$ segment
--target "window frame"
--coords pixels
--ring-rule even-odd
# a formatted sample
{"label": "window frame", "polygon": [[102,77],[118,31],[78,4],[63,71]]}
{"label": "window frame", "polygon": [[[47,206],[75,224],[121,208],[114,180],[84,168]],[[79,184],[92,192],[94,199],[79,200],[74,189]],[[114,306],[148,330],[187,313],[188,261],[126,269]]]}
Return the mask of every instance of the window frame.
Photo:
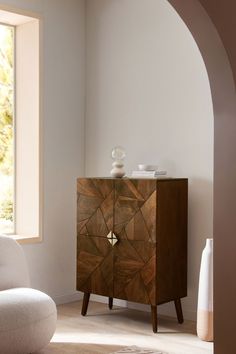
{"label": "window frame", "polygon": [[18,60],[17,55],[17,28],[22,24],[26,24],[27,21],[20,24],[13,24],[0,21],[1,25],[9,26],[14,28],[14,89],[13,110],[14,148],[14,163],[13,167],[14,171],[14,187],[13,191],[14,195],[13,213],[14,223],[14,234],[7,234],[7,236],[15,239],[21,243],[35,243],[42,242],[43,238],[43,214],[42,210],[43,202],[43,173],[42,168],[43,164],[42,160],[43,156],[42,145],[42,133],[43,129],[42,116],[42,43],[42,16],[37,13],[23,11],[10,6],[4,6],[0,5],[0,10],[10,15],[10,17],[24,17],[33,22],[38,26],[38,35],[37,39],[38,51],[38,64],[37,68],[38,76],[38,111],[36,115],[36,123],[38,127],[37,153],[38,179],[37,192],[38,198],[38,212],[36,217],[37,219],[37,232],[31,234],[17,233],[17,219],[16,215],[17,205],[17,193],[16,189],[17,183],[17,135],[18,135],[17,128],[17,102],[18,98],[17,95],[16,78],[18,69],[17,64]]}

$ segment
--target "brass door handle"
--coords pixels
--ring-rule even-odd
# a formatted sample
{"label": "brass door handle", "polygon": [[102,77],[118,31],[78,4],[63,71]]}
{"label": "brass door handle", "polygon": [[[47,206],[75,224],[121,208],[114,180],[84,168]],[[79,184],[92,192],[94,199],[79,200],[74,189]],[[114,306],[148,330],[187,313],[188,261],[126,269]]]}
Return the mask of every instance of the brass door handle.
{"label": "brass door handle", "polygon": [[118,241],[118,239],[115,234],[116,233],[114,233],[111,231],[110,231],[107,236],[108,241],[110,242],[113,247]]}

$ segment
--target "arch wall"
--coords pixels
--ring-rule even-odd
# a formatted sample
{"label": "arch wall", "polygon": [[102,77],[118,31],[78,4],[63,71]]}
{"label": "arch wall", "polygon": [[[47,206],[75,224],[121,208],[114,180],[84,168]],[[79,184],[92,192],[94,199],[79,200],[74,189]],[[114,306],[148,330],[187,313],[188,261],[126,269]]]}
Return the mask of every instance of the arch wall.
{"label": "arch wall", "polygon": [[234,343],[236,283],[235,279],[236,259],[236,239],[235,235],[236,225],[236,166],[234,162],[236,150],[236,102],[234,77],[236,77],[236,46],[233,37],[235,22],[233,15],[236,9],[236,5],[233,1],[181,0],[169,0],[170,4],[174,7],[188,27],[192,34],[201,52],[208,73],[212,95],[214,114],[214,334],[215,338],[214,349],[214,354],[235,354],[235,347]]}

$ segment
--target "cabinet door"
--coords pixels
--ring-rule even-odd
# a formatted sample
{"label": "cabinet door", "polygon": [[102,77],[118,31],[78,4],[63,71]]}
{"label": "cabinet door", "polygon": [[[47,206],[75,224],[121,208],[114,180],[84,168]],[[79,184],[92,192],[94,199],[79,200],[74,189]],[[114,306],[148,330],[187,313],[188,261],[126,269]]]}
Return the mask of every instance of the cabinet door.
{"label": "cabinet door", "polygon": [[118,241],[113,248],[114,256],[114,297],[117,298],[142,303],[156,305],[156,244],[154,243],[143,241],[130,241],[121,239],[123,240]]}
{"label": "cabinet door", "polygon": [[99,237],[90,237],[83,235],[79,235],[77,243],[77,290],[85,292],[108,296],[113,297],[113,250],[111,245],[107,238]]}
{"label": "cabinet door", "polygon": [[86,235],[100,237],[106,237],[113,228],[113,215],[114,193],[114,184],[113,180],[108,179],[90,178],[79,178],[77,184],[77,235]]}
{"label": "cabinet door", "polygon": [[114,248],[114,297],[125,299],[131,301],[156,305],[156,180],[147,179],[143,180],[139,179],[122,179],[115,181],[114,227],[114,232],[118,240]]}
{"label": "cabinet door", "polygon": [[156,242],[156,180],[148,179],[121,179],[115,181],[115,193],[114,216],[114,232],[119,239],[125,239],[133,241],[139,241]]}
{"label": "cabinet door", "polygon": [[77,290],[108,296],[112,296],[113,292],[113,253],[112,246],[107,237],[110,233],[113,227],[114,184],[113,180],[96,178],[79,178],[77,185]]}

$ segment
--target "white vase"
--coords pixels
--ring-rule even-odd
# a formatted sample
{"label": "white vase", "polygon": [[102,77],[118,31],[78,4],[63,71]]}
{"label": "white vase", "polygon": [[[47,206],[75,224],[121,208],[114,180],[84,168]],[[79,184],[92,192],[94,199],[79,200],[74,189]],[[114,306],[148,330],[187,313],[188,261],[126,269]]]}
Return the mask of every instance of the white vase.
{"label": "white vase", "polygon": [[199,281],[198,302],[197,319],[197,334],[200,339],[206,341],[213,341],[213,239],[206,239],[206,245],[202,253],[200,272]]}

